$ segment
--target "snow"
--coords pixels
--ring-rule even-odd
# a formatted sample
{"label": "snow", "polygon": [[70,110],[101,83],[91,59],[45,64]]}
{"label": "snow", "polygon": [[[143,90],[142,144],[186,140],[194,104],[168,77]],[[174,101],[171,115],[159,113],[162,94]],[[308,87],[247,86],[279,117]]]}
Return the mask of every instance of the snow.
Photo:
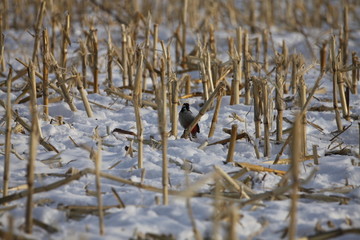
{"label": "snow", "polygon": [[[43,138],[57,148],[60,153],[48,152],[39,144],[35,174],[65,174],[70,168],[81,170],[95,167],[90,152],[80,146],[88,146],[97,152],[96,128],[103,141],[101,172],[162,189],[162,156],[161,149],[144,144],[144,169],[137,169],[137,151],[132,158],[125,149],[135,137],[111,132],[116,128],[136,132],[135,114],[132,102],[105,94],[106,65],[104,45],[100,45],[100,94],[88,94],[89,100],[101,104],[106,108],[91,104],[94,114],[94,118],[88,118],[82,102],[78,98],[73,99],[78,111],[73,113],[64,101],[49,104],[49,115],[53,121],[40,121]],[[117,205],[112,189],[118,193],[126,207],[107,209],[105,215],[105,236],[99,235],[97,214],[85,214],[77,219],[69,218],[70,210],[61,210],[61,206],[98,206],[97,198],[90,192],[96,192],[95,175],[89,174],[56,189],[34,195],[34,201],[49,200],[43,204],[34,204],[33,217],[57,229],[58,233],[50,233],[35,225],[33,235],[24,235],[38,239],[135,239],[137,235],[149,233],[171,235],[178,239],[195,239],[185,197],[170,195],[167,207],[161,204],[162,194],[101,178],[101,189],[104,206]],[[316,174],[302,187],[315,193],[346,198],[348,202],[342,203],[300,198],[298,202],[298,221],[297,237],[303,237],[315,234],[318,224],[325,230],[360,228],[360,160],[355,156],[333,155],[325,156],[326,151],[340,143],[358,154],[359,148],[359,131],[357,121],[341,119],[344,126],[350,126],[347,131],[337,137],[335,144],[330,142],[337,130],[333,111],[321,112],[309,111],[306,116],[309,121],[321,127],[323,131],[307,125],[308,153],[312,153],[312,144],[318,145],[319,163],[318,167],[310,160],[300,164],[300,177],[305,180],[314,169]],[[206,141],[210,143],[230,137],[221,130],[237,123],[239,131],[244,131],[254,140],[253,106],[244,106],[242,97],[239,105],[229,105],[230,97],[224,95],[214,137],[208,139],[214,108],[204,114],[199,124],[201,131],[197,139],[190,140],[180,138],[183,130],[179,124],[179,136],[169,138],[167,153],[169,161],[169,185],[171,190],[183,191],[206,175],[214,171],[214,165],[229,173],[236,172],[241,168],[232,164],[225,164],[229,145],[214,145],[199,149],[200,145]],[[236,228],[239,239],[249,238],[262,239],[280,239],[288,227],[290,199],[267,199],[255,205],[248,205],[237,210],[239,217]],[[11,143],[13,148],[25,161],[11,154],[10,187],[26,184],[29,135],[25,133],[12,133]],[[242,139],[236,142],[234,158],[236,162],[245,162],[275,169],[287,171],[290,165],[272,165],[268,160],[274,160],[282,146],[271,142],[271,158],[263,158],[263,142],[259,141],[260,159],[256,158],[253,144]],[[203,237],[212,237],[214,228],[214,199],[209,197],[193,197],[189,199],[197,229]],[[26,197],[7,204],[16,207],[11,210],[4,210],[5,206],[0,207],[0,229],[7,230],[9,226],[9,217],[13,217],[15,233],[24,234],[20,228],[25,222]],[[255,193],[262,193],[276,188],[282,176],[271,173],[250,171],[238,180],[250,179],[250,184]],[[276,46],[280,46],[284,38],[287,42],[291,53],[298,52],[310,57],[310,53],[302,34],[285,32],[274,28],[273,38]],[[17,70],[22,67],[13,60],[23,48],[19,50],[14,46],[25,45],[32,46],[32,38],[26,33],[8,30],[6,34],[5,51],[9,50],[9,61]],[[144,129],[144,139],[161,140],[158,128],[158,112],[150,107],[144,107],[140,111]],[[332,99],[332,88],[331,75],[327,74],[320,83],[328,91],[324,94],[316,94],[309,107],[325,104],[316,99]],[[35,187],[45,186],[63,178],[61,176],[36,176]],[[13,105],[13,109],[18,111],[20,116],[29,123],[31,119],[28,103]],[[354,30],[349,46],[360,54],[360,30]],[[351,95],[351,113],[360,115],[360,95]],[[305,75],[308,88],[312,87],[319,72],[317,66]],[[78,47],[76,43],[81,31],[76,31],[72,37],[73,43],[69,51],[71,61],[76,62],[77,58],[73,52]],[[191,98],[180,102],[190,102],[192,110],[196,113],[200,110],[201,98]],[[207,192],[213,188],[214,182],[210,180],[198,188],[198,192]],[[119,87],[122,82],[122,76],[118,68],[114,67],[114,83]],[[283,114],[291,120],[295,118],[296,108],[288,108]],[[160,25],[160,36],[166,41],[171,32]],[[220,226],[221,235],[225,240],[227,220],[222,219]],[[188,173],[179,166],[190,160],[193,171]],[[4,155],[0,154],[0,176],[4,174]],[[25,85],[25,80],[18,80],[13,83],[14,89]],[[241,122],[231,117],[232,112],[238,114],[246,121]],[[0,91],[0,99],[6,101],[6,90],[2,87]],[[336,239],[356,239],[357,235],[345,235]],[[0,138],[0,152],[4,152],[4,138]],[[228,202],[222,208],[225,214],[231,209]],[[100,38],[105,38],[102,27],[98,25]],[[39,114],[42,110],[42,99],[38,98]],[[289,158],[290,151],[286,150],[281,158]],[[21,92],[12,92],[11,99],[15,99]],[[60,125],[56,122],[60,115],[65,123]],[[350,189],[344,193],[334,191],[343,188]],[[227,38],[226,33],[220,32],[218,37]],[[5,131],[5,124],[2,118],[1,131]],[[58,160],[51,163],[44,161],[53,158]],[[0,115],[4,116],[5,110],[0,107]],[[135,141],[131,146],[136,150],[138,146]],[[284,129],[292,126],[284,122]],[[199,77],[199,72],[192,72],[194,76]],[[276,130],[274,121],[271,131]],[[116,45],[121,41],[115,38]],[[1,82],[7,78],[0,77]],[[20,190],[8,192],[13,194]]]}

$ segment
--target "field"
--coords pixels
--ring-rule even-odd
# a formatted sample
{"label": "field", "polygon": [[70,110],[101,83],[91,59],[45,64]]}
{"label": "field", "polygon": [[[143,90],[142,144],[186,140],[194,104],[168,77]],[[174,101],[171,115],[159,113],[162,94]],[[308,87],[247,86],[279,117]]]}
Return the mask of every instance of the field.
{"label": "field", "polygon": [[[1,0],[0,5],[0,213],[0,239],[131,239],[135,240],[194,239],[358,239],[360,232],[360,100],[358,83],[360,74],[360,1],[248,0],[127,0],[119,1],[103,0]],[[182,103],[188,103],[195,119],[185,130],[178,121]],[[197,123],[201,129],[195,138],[190,132]]]}

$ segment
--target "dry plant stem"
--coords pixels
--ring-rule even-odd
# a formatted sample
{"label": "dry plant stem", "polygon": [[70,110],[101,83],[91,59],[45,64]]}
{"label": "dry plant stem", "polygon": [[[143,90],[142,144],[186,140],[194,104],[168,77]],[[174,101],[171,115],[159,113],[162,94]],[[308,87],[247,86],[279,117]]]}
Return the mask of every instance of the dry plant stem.
{"label": "dry plant stem", "polygon": [[263,114],[264,133],[264,157],[270,157],[270,136],[269,115],[268,93],[268,86],[266,82],[264,82],[262,86],[263,100],[264,116]]}
{"label": "dry plant stem", "polygon": [[47,29],[44,29],[43,32],[43,78],[42,76],[43,84],[43,112],[44,116],[43,116],[45,121],[48,120],[49,111],[48,106],[49,103],[48,98],[49,93],[48,92],[48,86],[49,82],[48,78],[49,70],[49,65],[48,63],[50,54],[49,51],[49,42],[48,33]]}
{"label": "dry plant stem", "polygon": [[268,61],[268,31],[269,30],[265,29],[262,34],[263,46],[263,67],[266,73],[268,70],[268,64],[269,66]]}
{"label": "dry plant stem", "polygon": [[236,58],[232,60],[233,62],[233,74],[232,89],[232,93],[230,101],[230,105],[235,105],[239,104],[240,101],[239,100],[240,92],[239,94],[240,88],[240,83],[242,76],[242,59],[237,56]]}
{"label": "dry plant stem", "polygon": [[255,81],[254,77],[252,81],[253,82],[253,86],[254,112],[255,131],[255,136],[257,139],[261,137],[261,118],[260,99],[260,92],[261,86],[259,82],[260,81]]}
{"label": "dry plant stem", "polygon": [[9,216],[8,219],[8,231],[1,229],[0,230],[0,238],[6,240],[32,240],[29,238],[27,238],[21,235],[15,234],[14,231],[14,220],[12,216]]}
{"label": "dry plant stem", "polygon": [[255,7],[255,3],[254,0],[251,0],[247,3],[249,3],[249,11],[248,9],[249,13],[249,18],[248,20],[250,24],[251,22],[250,27],[250,31],[253,35],[255,33],[255,29],[254,24],[256,21]]}
{"label": "dry plant stem", "polygon": [[[6,70],[5,58],[4,54],[5,48],[5,37],[3,33],[2,34],[1,26],[0,29],[0,72],[5,72]],[[1,20],[0,23],[1,25]]]}
{"label": "dry plant stem", "polygon": [[[33,194],[40,193],[50,191],[54,189],[58,188],[82,177],[88,174],[95,174],[95,170],[87,168],[83,170],[82,170],[77,173],[72,175],[69,177],[47,185],[35,188],[34,188]],[[100,172],[101,177],[102,177],[115,181],[125,184],[127,184],[141,188],[151,191],[158,192],[160,193],[162,191],[161,189],[146,185],[139,183],[132,182],[132,181],[121,178],[108,174]],[[13,201],[23,198],[27,196],[29,192],[27,188],[26,190],[1,198],[0,199],[0,204],[4,204]],[[177,192],[172,192],[170,193],[174,194]]]}
{"label": "dry plant stem", "polygon": [[315,165],[319,165],[318,154],[318,149],[317,151],[318,145],[313,145],[312,147],[314,159],[314,163]]}
{"label": "dry plant stem", "polygon": [[[317,79],[310,93],[309,94],[305,103],[302,107],[301,111],[298,115],[300,116],[305,113],[307,109],[316,90],[319,86],[320,82],[323,77],[325,73],[326,72],[321,72],[319,77]],[[292,137],[292,133],[291,131],[288,137],[283,145],[281,149],[277,155],[273,163],[273,164],[277,164],[280,159],[280,157],[284,151],[286,146],[289,144]]]}
{"label": "dry plant stem", "polygon": [[152,17],[150,12],[148,12],[147,19],[146,18],[146,23],[145,28],[146,26],[145,33],[145,40],[144,53],[144,57],[145,59],[149,59],[150,42],[151,30],[151,21]]}
{"label": "dry plant stem", "polygon": [[290,85],[292,90],[292,94],[295,95],[296,93],[297,87],[297,81],[298,77],[297,76],[298,68],[297,63],[298,65],[298,59],[297,55],[293,55],[292,58],[291,62],[292,64],[291,81]]}
{"label": "dry plant stem", "polygon": [[[160,42],[162,47],[163,53],[163,57],[166,64],[165,63],[164,68],[167,67],[164,70],[166,74],[166,81],[168,89],[167,88],[167,92],[168,104],[167,105],[169,109],[170,117],[170,122],[173,126],[174,124],[173,116],[172,97],[173,92],[172,87],[171,74],[170,70],[171,68],[171,61],[170,50],[170,46],[169,44],[166,48],[164,42],[161,40]],[[175,110],[177,113],[177,108]],[[176,124],[178,123],[176,122],[175,122]]]}
{"label": "dry plant stem", "polygon": [[243,53],[244,63],[244,68],[245,86],[245,105],[249,105],[251,101],[250,86],[250,61],[249,42],[249,37],[247,32],[245,32],[244,37],[244,49]]}
{"label": "dry plant stem", "polygon": [[51,15],[52,13],[51,20],[51,26],[52,32],[51,30],[52,34],[50,40],[50,50],[51,54],[53,54],[54,56],[55,50],[56,34],[57,30],[56,32],[57,24],[57,20],[55,15],[52,11]]}
{"label": "dry plant stem", "polygon": [[41,3],[40,8],[38,12],[37,19],[35,27],[35,36],[34,47],[32,57],[32,61],[35,62],[37,53],[39,47],[41,35],[41,27],[46,7],[46,1],[44,0]]}
{"label": "dry plant stem", "polygon": [[[118,24],[123,24],[127,25],[130,23],[126,20],[121,18],[118,14],[114,13],[113,9],[106,7],[106,4],[103,4],[103,2],[98,2],[95,0],[90,0],[89,2],[94,5],[98,8],[105,13],[109,14]],[[85,8],[83,5],[81,8]],[[131,0],[130,4],[133,3]],[[84,2],[80,2],[83,4],[84,4]],[[136,12],[138,11],[133,11]],[[87,5],[87,2],[86,3]]]}
{"label": "dry plant stem", "polygon": [[[146,26],[145,31],[145,38],[144,45],[142,50],[143,50],[144,59],[149,59],[150,44],[151,28],[151,16],[149,11],[147,18]],[[143,79],[146,79],[149,75],[153,81],[153,75],[149,69],[149,72],[148,72],[144,70],[143,73]],[[145,91],[147,87],[147,85],[146,81],[143,81],[143,85],[142,87]]]}
{"label": "dry plant stem", "polygon": [[185,60],[186,54],[186,40],[187,40],[186,36],[187,28],[187,18],[188,4],[188,0],[183,0],[183,5],[181,18],[182,32],[182,60]]}
{"label": "dry plant stem", "polygon": [[[80,178],[88,174],[95,174],[95,170],[87,168],[74,174],[69,177],[47,185],[35,188],[33,192],[34,194],[38,193],[47,192],[60,187]],[[177,196],[188,197],[213,197],[212,195],[197,193],[195,191],[212,179],[214,174],[212,173],[207,175],[194,184],[186,190],[182,191],[169,190],[169,194]],[[106,173],[100,171],[100,176],[104,178],[124,184],[130,185],[136,187],[149,191],[160,193],[162,193],[163,189],[158,188],[129,180]],[[9,195],[0,199],[0,205],[26,197],[28,194],[28,190],[24,190],[24,191]],[[265,194],[259,194],[255,200],[262,199],[267,197],[273,193],[267,193]],[[222,199],[231,200],[235,200],[231,198],[221,197]]]}
{"label": "dry plant stem", "polygon": [[191,93],[191,76],[189,75],[185,75],[184,79],[185,83],[185,93],[186,95],[190,95]]}
{"label": "dry plant stem", "polygon": [[[9,233],[8,237],[10,237],[7,239],[14,239],[13,237],[17,238],[15,237],[16,235],[14,233],[14,220],[13,216],[10,215],[8,218],[8,225]],[[5,238],[6,240],[6,237]]]}
{"label": "dry plant stem", "polygon": [[163,200],[163,204],[166,205],[168,204],[168,185],[169,181],[168,172],[168,166],[167,149],[168,141],[167,130],[166,125],[167,127],[166,112],[167,108],[166,99],[167,101],[166,95],[165,72],[165,61],[162,57],[161,60],[161,84],[160,101],[160,106],[158,111],[159,117],[159,128],[162,140],[162,170]]}
{"label": "dry plant stem", "polygon": [[140,113],[141,101],[142,81],[143,81],[142,77],[143,69],[143,56],[142,52],[140,52],[139,61],[137,68],[137,70],[134,89],[133,98],[133,102],[136,121],[137,132],[138,146],[138,168],[143,168],[143,126]]}
{"label": "dry plant stem", "polygon": [[326,43],[323,43],[323,44],[320,50],[320,71],[322,72],[326,71],[326,60],[327,56]]}
{"label": "dry plant stem", "polygon": [[[85,214],[98,215],[98,206],[96,205],[88,205],[84,206],[80,205],[68,205],[64,206],[58,206],[57,209],[59,210],[66,211],[70,211],[70,216],[67,216],[71,218],[71,215],[74,214],[74,215],[81,214]],[[102,207],[103,211],[104,212],[112,208],[121,208],[121,205],[119,204],[115,205],[105,205]]]}
{"label": "dry plant stem", "polygon": [[71,111],[75,112],[77,109],[72,100],[69,93],[65,81],[66,83],[65,77],[61,70],[61,69],[55,61],[54,57],[52,55],[53,60],[52,65],[53,69],[54,69],[57,80],[57,85],[60,86],[61,91],[65,101],[69,106]]}
{"label": "dry plant stem", "polygon": [[[239,58],[242,58],[242,42],[243,38],[242,29],[243,28],[239,27],[236,30],[236,48],[237,54]],[[241,79],[240,80],[241,82]]]}
{"label": "dry plant stem", "polygon": [[[223,145],[228,143],[228,141],[229,143],[231,138],[227,138],[222,140],[221,140],[211,143],[208,144],[208,146],[219,144],[222,144]],[[246,139],[249,141],[250,141],[250,139],[247,133],[243,132],[244,133],[237,134],[237,140],[245,138]]]}
{"label": "dry plant stem", "polygon": [[[135,182],[119,177],[109,174],[102,172],[101,171],[101,176],[110,180],[111,180],[125,184],[126,184],[140,188],[146,190],[154,192],[161,193],[163,192],[163,189],[155,187],[148,185],[142,184],[144,183]],[[177,191],[176,191],[169,190],[169,194],[171,194],[176,195],[181,193]],[[94,172],[94,170],[90,169],[85,169],[87,172],[85,174]],[[0,203],[1,205],[1,201],[0,199]]]}
{"label": "dry plant stem", "polygon": [[200,41],[198,41],[197,47],[198,47],[200,56],[198,60],[199,60],[198,66],[200,67],[201,83],[202,81],[203,91],[203,98],[206,102],[209,96],[209,88],[208,90],[209,81],[208,76],[205,65],[206,61],[205,50]]}
{"label": "dry plant stem", "polygon": [[[344,78],[343,73],[340,72],[342,71],[336,71],[337,75],[336,79],[337,79],[338,88],[340,100],[342,107],[343,117],[348,120],[349,119],[349,115],[348,106],[346,98],[344,82]],[[337,59],[336,66],[337,69],[341,69],[342,67],[342,65],[339,59]],[[341,56],[340,54],[339,57]]]}
{"label": "dry plant stem", "polygon": [[[90,173],[94,174],[96,172],[92,169],[87,168],[69,177],[47,185],[35,188],[34,189],[33,194],[39,193],[46,192],[57,188],[67,184],[72,181],[76,180],[85,175]],[[9,195],[0,199],[0,204],[2,204],[17,200],[25,197],[29,194],[29,190],[27,188],[26,190]]]}
{"label": "dry plant stem", "polygon": [[204,101],[207,101],[209,97],[209,93],[208,84],[209,79],[208,79],[205,69],[205,65],[202,59],[200,62],[201,75],[203,88],[203,97]]}
{"label": "dry plant stem", "polygon": [[5,144],[5,158],[4,162],[3,189],[3,196],[6,196],[8,191],[9,180],[10,172],[10,163],[11,143],[11,120],[12,116],[11,107],[11,87],[12,87],[11,83],[12,71],[12,67],[11,69],[10,67],[9,72],[7,79],[7,93],[6,112],[6,116],[5,114],[6,119],[6,123]]}
{"label": "dry plant stem", "polygon": [[113,85],[112,69],[112,65],[113,57],[114,52],[112,44],[111,35],[109,31],[108,38],[108,42],[107,59],[107,68],[108,80],[107,78],[108,83],[108,87],[111,88]]}
{"label": "dry plant stem", "polygon": [[127,45],[128,55],[128,66],[127,64],[128,70],[128,85],[131,89],[132,88],[134,83],[133,78],[135,63],[135,56],[136,58],[135,52],[134,50],[136,49],[134,45],[134,42],[130,34],[129,36],[128,34],[127,39],[128,37],[127,41],[128,47]]}
{"label": "dry plant stem", "polygon": [[226,180],[226,181],[231,187],[232,188],[239,192],[241,196],[246,198],[248,199],[250,198],[248,194],[254,194],[254,192],[249,188],[241,182],[238,182],[229,176],[224,170],[217,166],[214,166],[214,169],[217,174],[221,177]]}
{"label": "dry plant stem", "polygon": [[97,131],[96,134],[98,139],[97,143],[98,145],[98,149],[95,154],[95,170],[96,192],[98,203],[99,224],[99,231],[100,235],[103,235],[104,233],[104,220],[103,203],[101,193],[101,180],[100,176],[101,168],[102,156],[101,151],[102,145],[101,138],[99,137]]}
{"label": "dry plant stem", "polygon": [[32,233],[33,218],[32,210],[33,212],[33,203],[34,181],[34,177],[35,163],[37,154],[37,150],[39,138],[39,127],[37,114],[36,93],[35,67],[33,63],[30,63],[28,68],[30,81],[30,94],[31,98],[30,103],[30,109],[32,118],[32,122],[30,136],[29,161],[27,167],[27,180],[28,190],[26,207],[25,218],[25,229],[26,233]]}
{"label": "dry plant stem", "polygon": [[54,233],[58,232],[58,229],[41,221],[36,219],[35,217],[33,220],[33,223],[34,225],[43,229],[49,233]]}
{"label": "dry plant stem", "polygon": [[343,67],[344,66],[345,66],[347,62],[348,54],[348,49],[349,31],[349,27],[348,14],[349,6],[346,4],[343,10],[343,35],[341,45],[342,59],[341,59]]}
{"label": "dry plant stem", "polygon": [[[240,207],[241,208],[245,206],[265,199],[270,197],[274,197],[282,195],[290,190],[293,186],[292,184],[281,187],[278,187],[270,191],[269,191],[262,193],[252,195],[252,197],[248,200],[241,202]],[[316,172],[316,170],[314,169],[305,180],[303,183],[304,184],[305,184],[311,180],[314,176]]]}
{"label": "dry plant stem", "polygon": [[216,87],[214,91],[210,96],[208,100],[206,101],[196,117],[195,117],[193,121],[188,127],[185,131],[182,137],[187,138],[189,137],[190,132],[199,121],[200,119],[206,112],[210,107],[213,101],[217,95],[220,90],[225,87],[226,84],[222,81],[229,72],[229,70],[227,70],[219,79],[217,82],[218,82],[218,86]]}
{"label": "dry plant stem", "polygon": [[258,141],[256,141],[255,143],[254,141],[253,147],[254,145],[254,149],[256,156],[257,159],[260,159],[260,153],[258,147]]}
{"label": "dry plant stem", "polygon": [[[282,164],[286,165],[290,164],[291,159],[289,158],[282,158],[284,159],[280,159],[277,163],[278,164]],[[314,155],[307,155],[309,156],[304,156],[304,157],[299,160],[303,162],[305,161],[312,160],[314,159]],[[271,164],[269,163],[273,164],[274,162],[273,160],[269,160],[268,161],[264,161],[261,163],[267,164]]]}
{"label": "dry plant stem", "polygon": [[211,63],[211,55],[208,49],[206,52],[206,71],[208,78],[209,90],[211,94],[214,90],[214,83],[215,85],[212,72]]}
{"label": "dry plant stem", "polygon": [[[34,99],[36,114],[37,112],[37,99],[36,80],[36,67],[34,63],[32,62],[31,61],[28,67],[28,74],[30,83],[30,87],[29,91],[32,92],[33,92],[35,100]],[[38,117],[36,117],[36,120],[32,119],[32,124],[37,124],[37,128],[39,140],[38,141],[41,139],[43,139],[43,135],[41,130],[40,123]],[[30,110],[33,103],[31,101],[31,93],[30,96]],[[31,127],[29,132],[32,133],[32,127]],[[33,64],[33,66],[30,65]]]}
{"label": "dry plant stem", "polygon": [[219,240],[220,238],[221,240],[219,231],[220,227],[220,211],[221,213],[220,206],[220,198],[219,200],[220,194],[220,178],[218,174],[215,174],[214,177],[214,185],[215,183],[214,192],[215,197],[214,195],[213,212],[213,222],[212,235],[214,240]]}
{"label": "dry plant stem", "polygon": [[239,218],[238,213],[238,208],[234,206],[234,204],[232,204],[232,205],[228,210],[229,217],[229,221],[227,229],[227,235],[226,239],[231,240],[238,240],[237,233],[236,229]]}
{"label": "dry plant stem", "polygon": [[154,33],[153,38],[153,58],[152,60],[153,64],[153,68],[157,68],[158,64],[157,66],[157,44],[159,40],[158,39],[158,24],[154,24],[153,29]]}
{"label": "dry plant stem", "polygon": [[128,78],[128,62],[127,45],[127,30],[125,25],[121,25],[122,33],[122,47],[121,51],[122,57],[122,62],[123,80],[123,87],[128,86],[129,79]]}
{"label": "dry plant stem", "polygon": [[264,172],[274,173],[278,175],[285,175],[286,173],[285,171],[273,169],[272,168],[268,168],[261,166],[257,166],[259,165],[252,164],[245,162],[236,162],[236,164],[244,169],[245,169],[246,167],[247,171],[251,171]]}
{"label": "dry plant stem", "polygon": [[235,150],[236,143],[237,137],[237,128],[238,128],[237,124],[233,124],[232,126],[231,133],[230,143],[227,156],[226,162],[233,162],[233,158]]}
{"label": "dry plant stem", "polygon": [[0,30],[4,29],[4,30],[8,29],[9,25],[8,27],[8,13],[9,5],[8,0],[2,0],[3,11],[1,12],[0,17]]}
{"label": "dry plant stem", "polygon": [[255,62],[256,60],[255,69],[254,67],[255,72],[259,73],[261,69],[259,64],[257,63],[260,63],[260,47],[261,49],[260,41],[260,37],[256,37],[255,40]]}
{"label": "dry plant stem", "polygon": [[94,82],[94,93],[98,93],[99,92],[98,73],[98,42],[97,33],[97,29],[91,29],[90,34],[91,34],[92,50],[93,63],[92,67]]}
{"label": "dry plant stem", "polygon": [[218,120],[218,116],[220,111],[222,99],[224,93],[221,92],[223,91],[220,91],[217,96],[217,100],[215,109],[211,124],[208,136],[208,138],[211,138],[214,134],[216,127],[217,122]]}
{"label": "dry plant stem", "polygon": [[276,58],[276,62],[277,66],[276,71],[276,82],[275,103],[277,111],[276,124],[276,141],[280,142],[282,141],[283,129],[282,131],[283,125],[283,112],[284,108],[283,97],[283,92],[284,94],[283,87],[284,82],[283,75],[283,70],[282,61],[284,61],[283,57],[285,56],[281,55]]}
{"label": "dry plant stem", "polygon": [[[359,79],[359,69],[354,68],[352,71],[352,83],[351,90],[354,95],[358,94],[357,85],[357,83]],[[359,65],[359,61],[357,56],[355,52],[353,52],[352,55],[352,65],[355,67]]]}
{"label": "dry plant stem", "polygon": [[182,45],[180,37],[180,29],[181,25],[180,23],[178,27],[177,27],[175,32],[174,33],[174,38],[176,39],[175,42],[175,61],[177,64],[181,62],[180,57],[181,59],[181,47]]}
{"label": "dry plant stem", "polygon": [[190,218],[192,227],[194,234],[196,240],[201,240],[203,239],[200,232],[199,231],[196,225],[196,222],[194,218],[192,209],[191,204],[189,196],[187,199],[186,197],[186,205],[189,217]]}
{"label": "dry plant stem", "polygon": [[[12,117],[16,123],[17,122],[22,126],[29,132],[31,132],[31,128],[30,125],[25,122],[18,114],[18,113],[12,110],[11,109]],[[39,139],[40,144],[46,149],[49,151],[56,151],[54,152],[60,153],[59,152],[54,146],[47,142],[41,137]],[[0,100],[0,105],[6,109],[6,106],[2,100]]]}
{"label": "dry plant stem", "polygon": [[336,46],[335,37],[333,36],[331,40],[331,44],[330,55],[332,61],[333,79],[333,105],[335,113],[335,117],[338,129],[338,131],[342,131],[344,129],[343,128],[339,111],[338,107],[337,98],[337,94],[338,90],[337,85],[338,80],[337,79],[339,75],[338,76],[337,70],[338,72],[337,65],[337,58],[335,52]]}
{"label": "dry plant stem", "polygon": [[285,40],[283,40],[282,51],[282,55],[283,59],[282,64],[282,69],[283,71],[281,76],[282,78],[283,84],[282,82],[283,88],[284,95],[288,93],[288,89],[286,85],[287,77],[288,68],[289,64],[289,51]]}
{"label": "dry plant stem", "polygon": [[88,60],[87,61],[88,55],[88,50],[86,46],[86,44],[84,40],[80,40],[80,51],[82,66],[82,80],[83,86],[86,90],[87,88],[87,80],[86,76]]}
{"label": "dry plant stem", "polygon": [[79,91],[81,98],[84,104],[85,109],[88,117],[91,118],[93,117],[93,112],[90,105],[87,97],[87,93],[83,86],[83,83],[80,74],[75,71],[77,70],[75,70],[73,71],[76,76],[75,77],[78,91]]}
{"label": "dry plant stem", "polygon": [[340,84],[339,89],[339,91],[342,90],[341,95],[340,93],[341,98],[343,114],[343,118],[344,118],[349,121],[350,119],[350,113],[349,109],[350,109],[349,105],[350,105],[349,101],[350,101],[349,97],[350,91],[349,87],[345,86],[345,82],[346,78],[344,73],[339,73],[340,77],[337,78],[342,80],[340,81],[342,82],[337,82]]}
{"label": "dry plant stem", "polygon": [[233,37],[228,37],[228,50],[229,56],[234,56],[235,54],[234,45],[234,41]]}
{"label": "dry plant stem", "polygon": [[[290,209],[289,238],[290,240],[296,239],[297,221],[297,213],[298,189],[300,185],[299,176],[299,171],[298,167],[299,157],[302,151],[301,147],[304,143],[302,142],[303,140],[302,136],[304,131],[302,122],[303,118],[303,115],[298,115],[293,127],[293,138],[291,150],[292,159],[291,164],[291,170],[290,168],[292,181],[291,202]],[[305,113],[300,113],[303,114]]]}
{"label": "dry plant stem", "polygon": [[115,197],[119,203],[119,204],[121,208],[125,208],[126,207],[124,203],[119,195],[113,187],[111,189]]}
{"label": "dry plant stem", "polygon": [[[302,134],[301,139],[302,137],[301,146],[301,156],[306,156],[307,154],[307,140],[306,131],[307,123],[306,114],[307,112],[305,108],[303,112],[302,110],[302,115],[298,117],[302,117],[301,122],[303,130],[301,133]],[[306,102],[306,92],[307,90],[306,85],[304,79],[301,79],[301,80],[299,88],[300,102],[301,107],[302,109]]]}
{"label": "dry plant stem", "polygon": [[216,45],[215,32],[213,24],[210,24],[209,35],[209,45],[210,51],[214,58],[216,58],[217,54],[217,49]]}
{"label": "dry plant stem", "polygon": [[64,26],[63,27],[62,33],[62,37],[61,56],[61,67],[64,69],[66,69],[67,55],[68,49],[67,49],[70,43],[70,17],[69,13],[67,13]]}
{"label": "dry plant stem", "polygon": [[[106,89],[106,92],[109,94],[113,94],[130,101],[132,101],[133,97],[118,91],[117,89],[113,88],[111,89]],[[158,107],[159,106],[155,103],[147,100],[142,100],[141,102],[142,106],[148,106],[154,108],[152,109],[157,109]]]}
{"label": "dry plant stem", "polygon": [[306,240],[321,240],[334,239],[341,236],[345,236],[347,234],[355,234],[359,235],[360,233],[360,228],[355,228],[345,229],[341,228],[339,229],[331,230],[329,231],[319,232],[313,235],[308,236],[303,239]]}
{"label": "dry plant stem", "polygon": [[175,78],[174,80],[172,80],[170,84],[172,84],[172,112],[171,110],[172,116],[172,135],[176,137],[177,139],[178,131],[178,101],[179,103],[178,94],[178,82]]}

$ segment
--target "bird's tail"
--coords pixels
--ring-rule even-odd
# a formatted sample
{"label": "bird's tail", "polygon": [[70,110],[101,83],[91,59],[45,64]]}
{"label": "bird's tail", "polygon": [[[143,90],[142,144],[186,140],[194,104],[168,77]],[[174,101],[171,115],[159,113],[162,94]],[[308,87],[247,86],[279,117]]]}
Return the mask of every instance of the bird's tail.
{"label": "bird's tail", "polygon": [[191,131],[192,136],[195,137],[196,137],[197,133],[200,133],[200,128],[198,124],[197,123]]}

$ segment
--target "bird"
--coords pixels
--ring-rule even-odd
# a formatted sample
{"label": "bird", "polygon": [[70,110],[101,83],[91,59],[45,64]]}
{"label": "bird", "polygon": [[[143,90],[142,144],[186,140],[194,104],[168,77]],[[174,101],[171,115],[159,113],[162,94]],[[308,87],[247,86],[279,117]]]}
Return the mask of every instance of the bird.
{"label": "bird", "polygon": [[[184,103],[182,106],[181,110],[179,113],[179,120],[181,125],[184,129],[184,133],[185,131],[193,121],[195,118],[194,114],[191,112],[189,103]],[[191,131],[191,133],[192,137],[196,138],[197,133],[200,133],[200,128],[198,124],[196,124]]]}

